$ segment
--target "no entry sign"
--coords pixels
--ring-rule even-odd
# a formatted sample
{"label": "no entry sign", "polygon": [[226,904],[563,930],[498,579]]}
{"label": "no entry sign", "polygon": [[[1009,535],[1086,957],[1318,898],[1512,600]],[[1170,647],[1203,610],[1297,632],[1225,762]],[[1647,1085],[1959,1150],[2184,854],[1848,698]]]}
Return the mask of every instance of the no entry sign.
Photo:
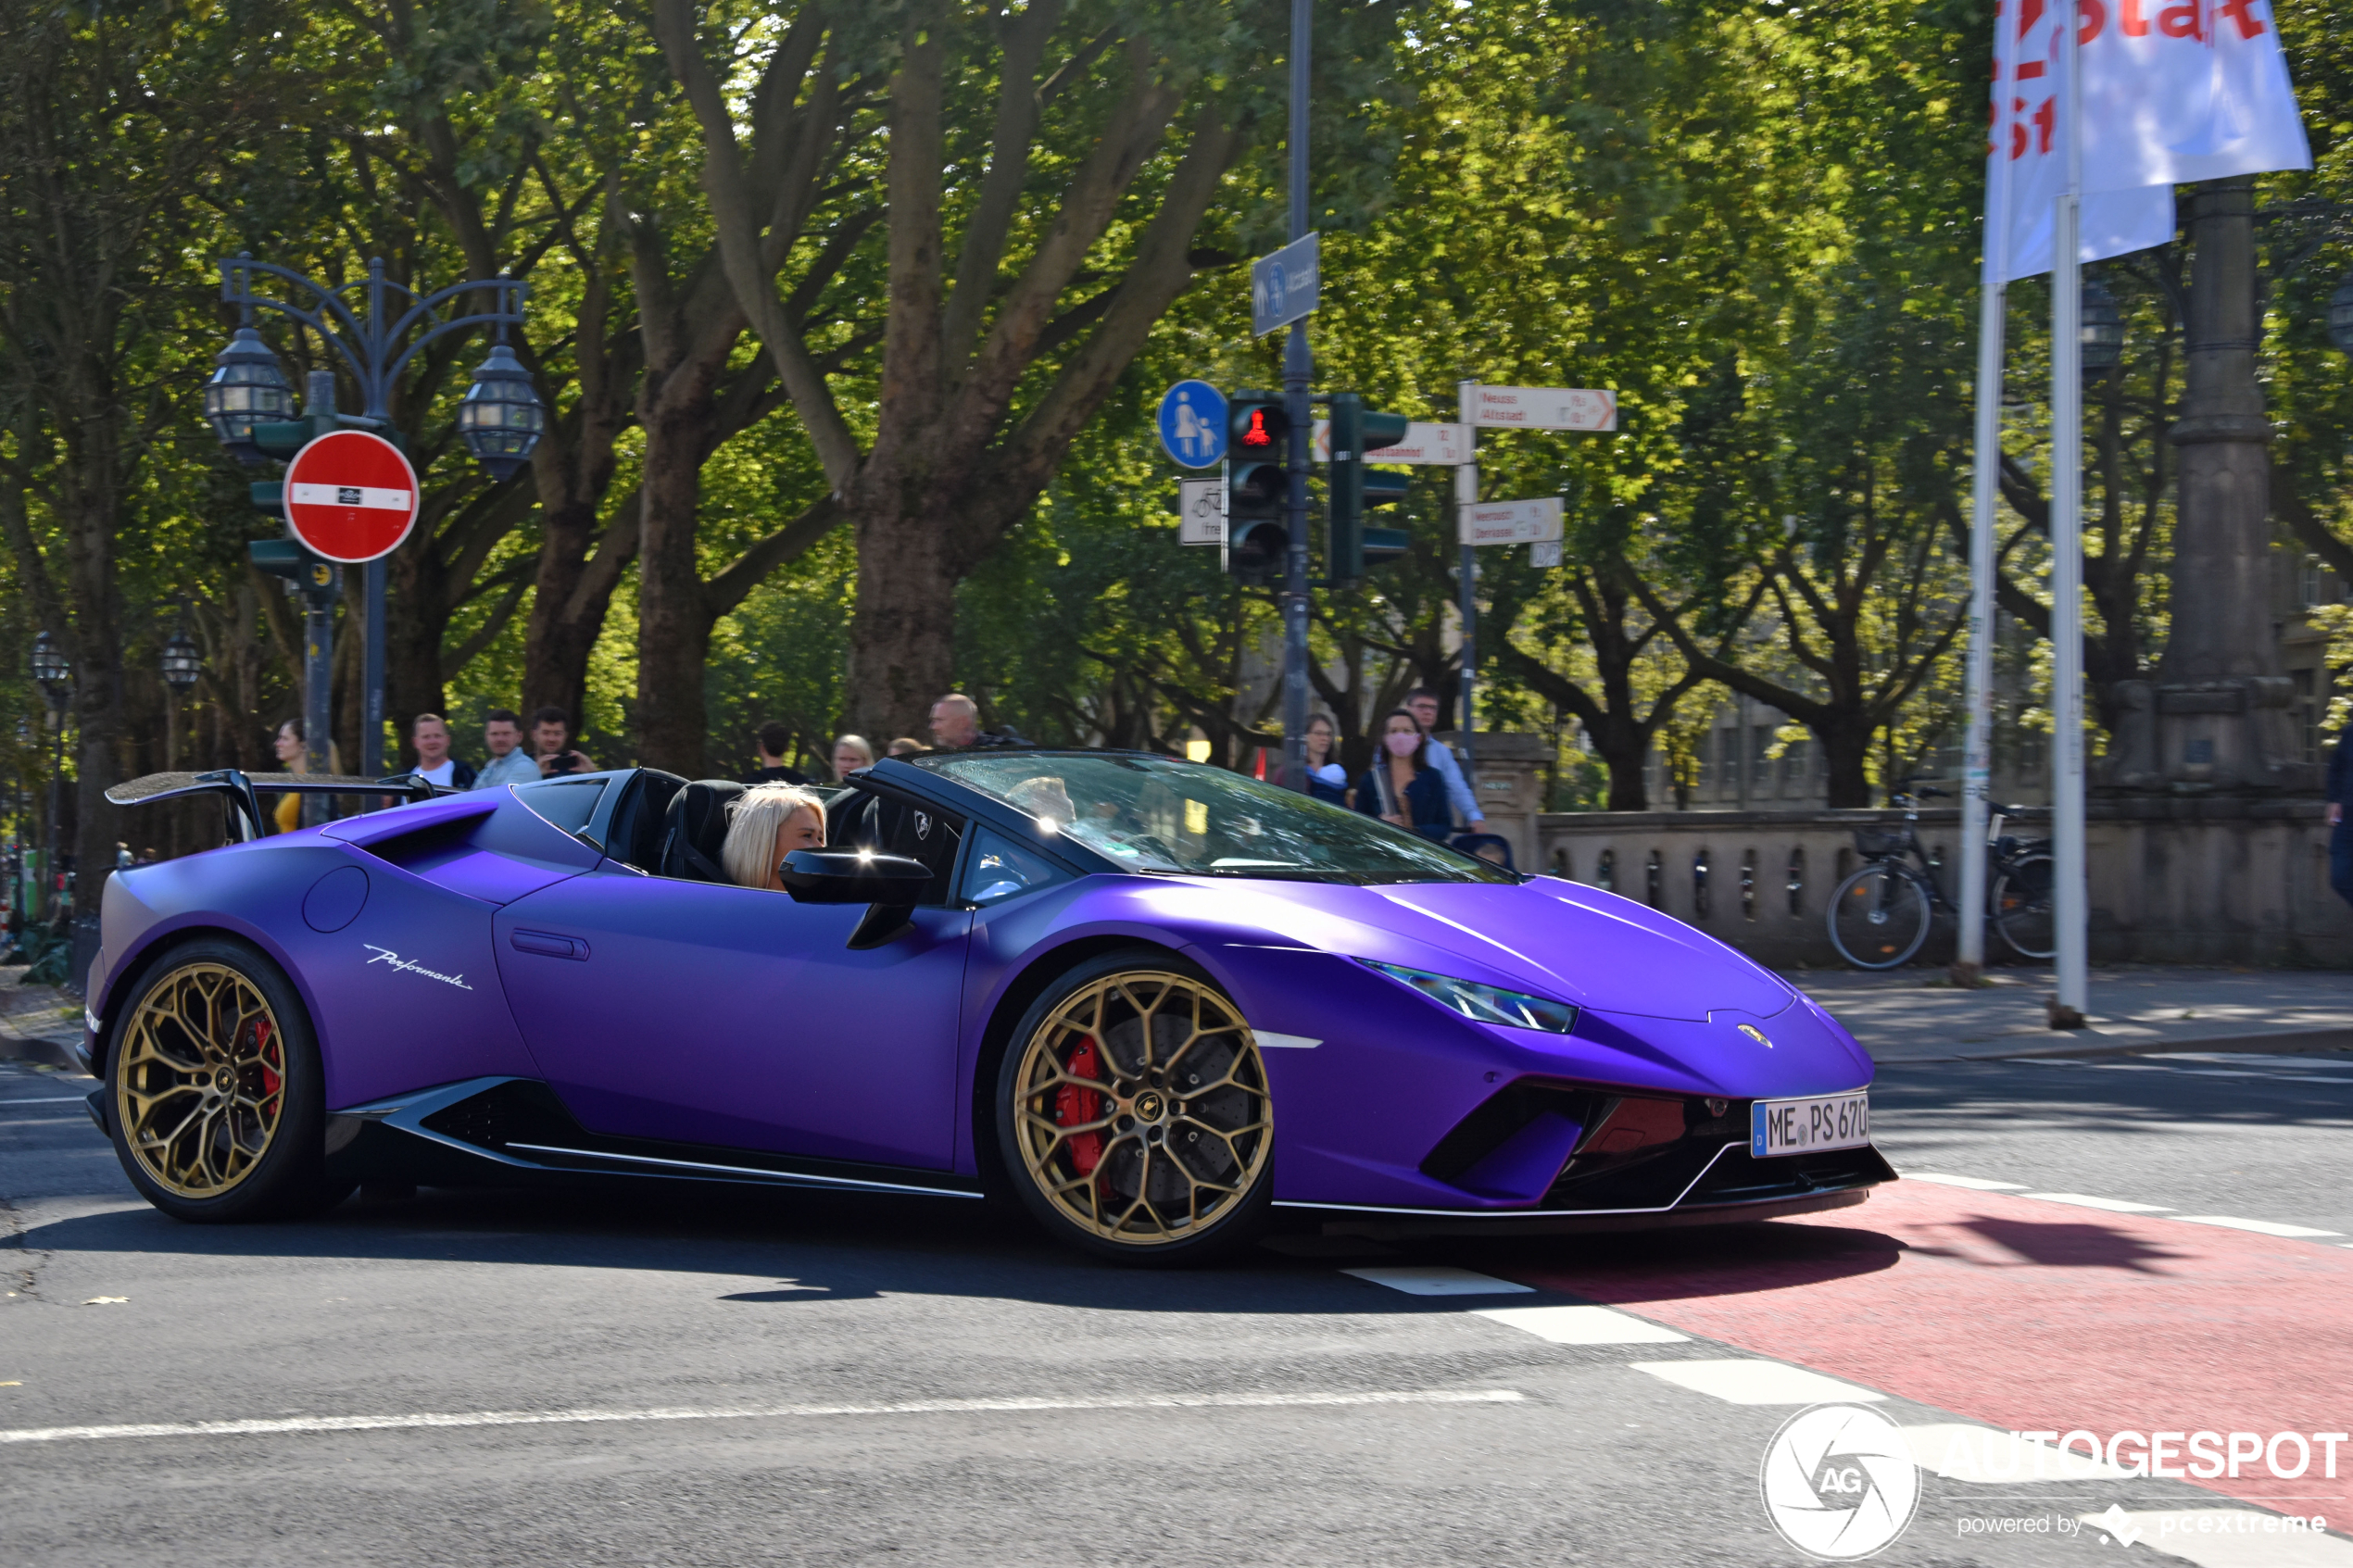
{"label": "no entry sign", "polygon": [[331,560],[356,565],[391,553],[407,536],[418,514],[421,497],[418,479],[403,453],[384,437],[361,431],[338,431],[316,438],[300,449],[288,467],[283,486],[284,514],[297,539],[313,553]]}

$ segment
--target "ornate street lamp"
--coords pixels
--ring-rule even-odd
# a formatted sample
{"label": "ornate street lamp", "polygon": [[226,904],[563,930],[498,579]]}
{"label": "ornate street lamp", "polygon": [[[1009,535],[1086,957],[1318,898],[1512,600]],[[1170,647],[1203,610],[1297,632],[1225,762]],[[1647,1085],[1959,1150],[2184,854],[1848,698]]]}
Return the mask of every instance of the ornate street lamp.
{"label": "ornate street lamp", "polygon": [[2111,294],[2098,282],[2087,279],[2082,285],[2080,319],[2081,370],[2086,380],[2108,373],[2120,361],[2126,331],[2121,312]]}
{"label": "ornate street lamp", "polygon": [[474,373],[474,380],[459,409],[458,421],[470,451],[497,481],[506,481],[527,460],[546,425],[546,412],[527,370],[522,366],[510,346],[500,341]]}
{"label": "ornate street lamp", "polygon": [[202,665],[199,648],[183,628],[178,628],[166,643],[161,653],[160,665],[164,680],[174,691],[184,694],[195,684],[199,677]]}
{"label": "ornate street lamp", "polygon": [[204,388],[204,412],[221,444],[245,466],[257,466],[267,459],[253,439],[253,429],[258,423],[284,421],[292,417],[293,393],[274,356],[253,327],[241,325],[227,346],[216,357],[216,368]]}
{"label": "ornate street lamp", "polygon": [[44,694],[53,707],[62,707],[71,674],[71,666],[49,632],[44,631],[36,636],[31,656],[31,675],[44,688]]}
{"label": "ornate street lamp", "polygon": [[2353,357],[2353,271],[2349,271],[2330,298],[2327,312],[2327,329],[2332,343],[2339,351]]}

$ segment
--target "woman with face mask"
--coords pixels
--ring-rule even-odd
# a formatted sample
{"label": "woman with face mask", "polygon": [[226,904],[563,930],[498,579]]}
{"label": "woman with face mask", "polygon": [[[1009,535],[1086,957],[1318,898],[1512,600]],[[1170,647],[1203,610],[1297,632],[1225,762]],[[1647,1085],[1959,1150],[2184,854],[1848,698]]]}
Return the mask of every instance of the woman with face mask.
{"label": "woman with face mask", "polygon": [[1385,715],[1377,733],[1380,747],[1369,771],[1359,780],[1355,792],[1356,809],[1443,844],[1453,834],[1453,822],[1444,779],[1428,763],[1427,736],[1417,718],[1405,709],[1397,709]]}

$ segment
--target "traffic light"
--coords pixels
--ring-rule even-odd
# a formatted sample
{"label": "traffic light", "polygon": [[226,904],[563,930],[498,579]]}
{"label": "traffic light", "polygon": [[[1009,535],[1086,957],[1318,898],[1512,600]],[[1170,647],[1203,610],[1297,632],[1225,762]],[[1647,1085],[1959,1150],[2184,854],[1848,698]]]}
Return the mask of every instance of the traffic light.
{"label": "traffic light", "polygon": [[1329,583],[1340,586],[1360,580],[1366,566],[1397,558],[1405,553],[1409,535],[1402,529],[1365,527],[1365,513],[1368,508],[1398,504],[1406,497],[1409,475],[1367,467],[1365,454],[1403,442],[1411,423],[1405,415],[1365,410],[1361,395],[1347,393],[1332,395],[1330,423],[1331,458],[1327,571]]}
{"label": "traffic light", "polygon": [[1290,543],[1286,516],[1289,495],[1288,457],[1290,422],[1279,395],[1242,390],[1230,402],[1227,560],[1229,571],[1247,582],[1268,583],[1281,579]]}

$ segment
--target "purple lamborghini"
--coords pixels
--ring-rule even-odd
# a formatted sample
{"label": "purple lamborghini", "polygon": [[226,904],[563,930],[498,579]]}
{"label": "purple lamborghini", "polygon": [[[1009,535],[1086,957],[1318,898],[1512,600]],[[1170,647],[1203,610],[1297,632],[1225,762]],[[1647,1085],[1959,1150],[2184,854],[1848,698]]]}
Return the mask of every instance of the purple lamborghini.
{"label": "purple lamborghini", "polygon": [[1640,904],[1561,879],[1516,875],[1365,817],[1211,768],[1139,753],[1000,749],[881,761],[826,796],[826,847],[785,857],[783,894],[715,880],[734,784],[635,769],[421,800],[265,838],[261,791],[386,791],[393,784],[220,773],[150,775],[114,792],[122,805],[209,792],[223,802],[229,844],[109,880],[82,1048],[103,1085],[90,1101],[132,1183],[161,1210],[192,1222],[318,1211],[368,1179],[472,1185],[604,1177],[696,1179],[969,1198],[1009,1194],[1052,1234],[1100,1255],[1146,1262],[1205,1258],[1250,1236],[1279,1207],[1348,1230],[1554,1230],[1739,1220],[1856,1203],[1893,1173],[1868,1138],[1869,1057],[1820,1008],[1722,944]]}

